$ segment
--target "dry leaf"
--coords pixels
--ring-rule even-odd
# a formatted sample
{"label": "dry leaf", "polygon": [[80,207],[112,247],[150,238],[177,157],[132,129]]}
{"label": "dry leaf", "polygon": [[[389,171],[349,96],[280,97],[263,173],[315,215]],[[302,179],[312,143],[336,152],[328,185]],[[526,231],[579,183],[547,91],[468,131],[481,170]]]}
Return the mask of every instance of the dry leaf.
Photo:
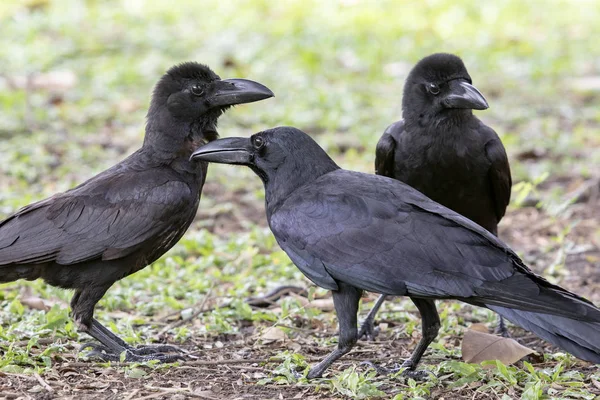
{"label": "dry leaf", "polygon": [[287,348],[294,351],[295,352],[299,352],[302,348],[302,347],[298,342],[294,341],[289,341],[286,345]]}
{"label": "dry leaf", "polygon": [[333,299],[331,297],[322,299],[317,299],[310,301],[305,297],[295,294],[290,294],[295,298],[301,303],[303,307],[308,308],[315,308],[324,311],[333,311],[334,309]]}
{"label": "dry leaf", "polygon": [[272,328],[268,328],[260,335],[259,339],[261,339],[263,343],[264,344],[265,344],[277,341],[283,341],[288,338],[287,337],[287,336],[283,330],[278,327],[270,327]]}
{"label": "dry leaf", "polygon": [[485,333],[489,333],[489,331],[487,327],[483,324],[478,323],[476,324],[472,324],[469,328],[469,330],[473,330],[479,332]]}
{"label": "dry leaf", "polygon": [[39,297],[33,296],[24,296],[19,298],[19,301],[25,306],[31,309],[47,311],[50,310],[55,303],[45,299]]}
{"label": "dry leaf", "polygon": [[334,306],[333,299],[331,298],[326,298],[324,299],[317,299],[310,302],[308,306],[310,308],[315,308],[319,309],[323,311],[332,311],[334,310]]}
{"label": "dry leaf", "polygon": [[475,330],[470,329],[465,332],[462,345],[462,357],[465,362],[470,363],[478,363],[488,360],[498,360],[507,365],[511,364],[519,360],[525,356],[534,352],[533,350],[522,345],[510,338],[506,338]]}

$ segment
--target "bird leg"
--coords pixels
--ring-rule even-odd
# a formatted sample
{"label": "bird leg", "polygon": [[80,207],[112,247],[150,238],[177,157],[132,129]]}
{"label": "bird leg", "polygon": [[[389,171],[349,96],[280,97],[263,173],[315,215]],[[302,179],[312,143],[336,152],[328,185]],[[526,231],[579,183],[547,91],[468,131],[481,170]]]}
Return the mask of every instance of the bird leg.
{"label": "bird leg", "polygon": [[332,295],[338,319],[339,329],[338,347],[328,355],[323,360],[313,367],[312,367],[307,376],[308,379],[317,378],[321,377],[322,375],[331,364],[350,351],[357,341],[357,316],[359,303],[362,292],[361,290],[352,286],[338,282],[338,291],[332,291]]}
{"label": "bird leg", "polygon": [[374,364],[370,362],[364,362],[373,368],[380,374],[384,375],[398,372],[401,368],[406,368],[402,375],[418,380],[422,380],[430,374],[425,371],[415,371],[416,367],[428,347],[437,336],[440,326],[440,319],[434,301],[429,299],[414,298],[412,296],[411,299],[418,309],[421,315],[422,321],[422,337],[410,357],[402,365],[391,368],[385,368]]}
{"label": "bird leg", "polygon": [[126,352],[124,361],[131,362],[137,362],[153,360],[158,360],[162,362],[173,362],[187,359],[180,354],[164,354],[169,352],[182,353],[187,353],[186,351],[175,346],[167,345],[145,345],[134,347],[129,345],[101,324],[95,319],[92,318],[90,328],[85,332],[103,344],[86,343],[81,346],[81,350],[91,348],[92,350],[85,355],[88,357],[96,357],[106,361],[120,361],[121,357],[121,353]]}
{"label": "bird leg", "polygon": [[495,333],[503,337],[507,338],[511,338],[511,336],[504,319],[501,315],[497,314],[497,326],[495,330]]}
{"label": "bird leg", "polygon": [[369,312],[367,316],[362,325],[358,334],[358,339],[362,339],[364,337],[370,341],[374,340],[378,333],[377,329],[374,326],[374,320],[377,313],[383,303],[386,299],[387,295],[381,295],[377,300],[373,308]]}
{"label": "bird leg", "polygon": [[164,353],[169,352],[185,353],[185,351],[174,346],[143,346],[133,347],[129,345],[93,318],[93,310],[95,305],[104,294],[108,288],[91,287],[83,290],[77,290],[71,301],[71,313],[80,330],[84,331],[102,344],[90,343],[86,343],[82,345],[81,350],[88,348],[93,350],[86,354],[89,357],[97,357],[105,361],[119,361],[121,353],[126,352],[125,361],[139,361],[158,360],[162,362],[172,362],[184,359],[180,354],[170,355]]}

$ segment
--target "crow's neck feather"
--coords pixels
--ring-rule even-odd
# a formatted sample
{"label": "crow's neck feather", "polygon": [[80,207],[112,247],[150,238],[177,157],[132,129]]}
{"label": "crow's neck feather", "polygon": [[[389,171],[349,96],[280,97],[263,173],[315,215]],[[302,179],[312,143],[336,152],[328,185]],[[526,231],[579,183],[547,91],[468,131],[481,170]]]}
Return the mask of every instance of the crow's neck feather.
{"label": "crow's neck feather", "polygon": [[306,161],[310,158],[299,160],[294,157],[298,162],[293,163],[287,162],[281,165],[277,170],[269,172],[265,174],[259,174],[263,180],[265,187],[266,207],[268,216],[272,215],[294,191],[312,182],[323,175],[341,168],[323,152],[326,157],[308,162]]}

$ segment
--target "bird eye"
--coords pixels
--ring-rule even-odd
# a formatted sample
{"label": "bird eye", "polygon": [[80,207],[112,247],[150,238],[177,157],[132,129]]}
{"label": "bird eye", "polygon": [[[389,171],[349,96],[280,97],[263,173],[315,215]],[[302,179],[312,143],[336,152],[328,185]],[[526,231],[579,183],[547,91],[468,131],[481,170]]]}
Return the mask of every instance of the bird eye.
{"label": "bird eye", "polygon": [[432,83],[428,85],[428,90],[431,94],[436,95],[440,93],[440,89],[436,84]]}
{"label": "bird eye", "polygon": [[204,94],[204,90],[203,89],[200,85],[196,84],[197,85],[193,85],[190,90],[191,90],[192,94],[196,96],[201,96]]}
{"label": "bird eye", "polygon": [[265,144],[264,139],[260,136],[254,136],[252,139],[252,144],[255,149],[261,149],[264,145]]}

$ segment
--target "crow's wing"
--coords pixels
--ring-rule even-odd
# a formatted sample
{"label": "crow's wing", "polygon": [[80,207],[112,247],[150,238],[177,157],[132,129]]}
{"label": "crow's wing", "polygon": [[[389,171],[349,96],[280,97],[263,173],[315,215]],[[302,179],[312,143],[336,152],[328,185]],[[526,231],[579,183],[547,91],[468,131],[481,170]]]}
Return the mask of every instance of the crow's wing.
{"label": "crow's wing", "polygon": [[487,142],[485,146],[485,154],[491,165],[488,174],[492,190],[492,197],[494,201],[494,210],[499,222],[505,214],[506,209],[510,201],[512,181],[509,163],[505,149],[495,132],[484,124],[481,128],[489,130],[494,138]]}
{"label": "crow's wing", "polygon": [[363,289],[386,294],[433,298],[459,298],[470,302],[522,308],[544,312],[556,312],[555,296],[544,296],[541,287],[555,288],[528,270],[511,250],[486,230],[464,217],[432,201],[417,191],[397,181],[378,176],[340,170],[321,176],[311,184],[296,190],[279,209],[270,216],[270,225],[280,245],[303,272],[318,285],[335,290],[338,280]]}
{"label": "crow's wing", "polygon": [[402,134],[404,127],[404,121],[399,121],[387,127],[386,129],[378,142],[376,147],[375,168],[375,173],[379,175],[390,177],[394,177],[395,159],[395,153],[397,145],[396,137]]}
{"label": "crow's wing", "polygon": [[0,223],[0,265],[54,262],[67,265],[98,258],[105,260],[122,258],[149,242],[158,247],[170,244],[177,229],[181,229],[182,222],[175,217],[183,209],[194,206],[194,196],[187,184],[175,180],[154,170],[132,173],[106,173],[98,176],[72,190],[27,206]]}

